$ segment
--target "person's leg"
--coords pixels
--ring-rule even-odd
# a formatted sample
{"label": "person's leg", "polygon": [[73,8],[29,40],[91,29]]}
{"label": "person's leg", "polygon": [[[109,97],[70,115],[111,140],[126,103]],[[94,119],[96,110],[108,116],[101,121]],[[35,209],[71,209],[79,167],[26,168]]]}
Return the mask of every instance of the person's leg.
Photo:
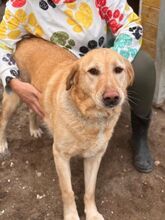
{"label": "person's leg", "polygon": [[148,130],[151,118],[151,109],[152,103],[155,87],[155,81],[156,75],[154,63],[150,56],[142,50],[140,50],[132,64],[135,72],[135,79],[133,84],[128,90],[128,96],[130,101],[131,113],[132,134],[133,154],[134,165],[137,170],[143,172],[148,172],[152,171],[153,167],[153,160],[150,153],[147,138]]}

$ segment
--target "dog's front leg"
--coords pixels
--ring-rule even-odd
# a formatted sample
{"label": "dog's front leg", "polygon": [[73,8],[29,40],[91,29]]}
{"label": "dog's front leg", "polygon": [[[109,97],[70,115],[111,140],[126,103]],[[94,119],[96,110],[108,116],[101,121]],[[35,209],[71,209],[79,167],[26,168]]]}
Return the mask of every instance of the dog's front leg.
{"label": "dog's front leg", "polygon": [[85,206],[86,220],[104,220],[103,216],[97,211],[96,203],[95,202],[95,189],[96,185],[97,175],[102,157],[104,153],[105,152],[102,152],[92,157],[84,159],[84,163],[85,187],[85,193],[84,200]]}
{"label": "dog's front leg", "polygon": [[61,190],[63,203],[64,211],[64,220],[80,220],[77,210],[74,195],[74,193],[72,189],[71,179],[70,162],[70,158],[66,157],[58,152],[56,149],[55,145],[54,143],[53,151],[56,168],[59,179],[59,182]]}

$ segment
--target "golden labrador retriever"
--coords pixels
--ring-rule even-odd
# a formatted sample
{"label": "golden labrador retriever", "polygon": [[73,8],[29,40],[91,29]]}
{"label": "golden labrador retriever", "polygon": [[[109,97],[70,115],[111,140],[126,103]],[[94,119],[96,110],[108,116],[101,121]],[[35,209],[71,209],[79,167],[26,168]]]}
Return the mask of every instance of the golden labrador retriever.
{"label": "golden labrador retriever", "polygon": [[[104,220],[103,216],[98,212],[95,202],[95,188],[98,171],[102,157],[106,150],[109,140],[111,137],[116,123],[120,115],[122,106],[126,96],[126,89],[133,79],[133,70],[131,64],[121,56],[110,49],[96,49],[89,52],[83,58],[78,59],[68,51],[55,45],[40,39],[33,38],[24,40],[19,44],[15,54],[15,59],[21,71],[21,78],[32,83],[42,94],[40,101],[42,107],[45,114],[44,120],[53,136],[54,140],[53,147],[54,158],[62,195],[65,220],[80,220],[76,207],[74,195],[72,188],[71,180],[70,161],[71,157],[78,155],[84,157],[85,181],[85,194],[84,198],[86,218],[88,220]],[[3,107],[0,120],[0,153],[7,151],[7,144],[5,132],[6,125],[9,119],[19,102],[18,96],[13,93],[9,95],[4,92]],[[36,137],[41,135],[41,131],[36,123],[35,115],[31,112],[30,125],[30,134]]]}

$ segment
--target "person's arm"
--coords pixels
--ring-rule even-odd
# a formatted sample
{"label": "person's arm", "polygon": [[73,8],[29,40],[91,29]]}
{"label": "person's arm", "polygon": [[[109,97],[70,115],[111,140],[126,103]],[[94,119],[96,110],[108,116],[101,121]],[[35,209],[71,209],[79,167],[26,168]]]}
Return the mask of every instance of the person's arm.
{"label": "person's arm", "polygon": [[20,41],[22,37],[26,32],[23,27],[23,22],[21,22],[21,12],[25,12],[25,5],[20,8],[19,9],[13,6],[12,5],[11,1],[9,1],[6,6],[5,14],[4,15],[2,20],[0,24],[0,77],[2,81],[2,83],[7,92],[11,91],[10,90],[9,83],[11,79],[16,78],[19,76],[19,71],[17,66],[12,56],[13,52],[14,52],[16,47],[16,43]]}
{"label": "person's arm", "polygon": [[27,21],[26,7],[28,7],[27,5],[27,1],[23,1],[26,3],[18,6],[18,8],[15,4],[13,7],[11,0],[7,4],[4,16],[3,17],[2,21],[0,24],[0,77],[2,81],[2,83],[6,91],[9,92],[12,90],[34,111],[43,118],[43,114],[40,107],[39,102],[40,93],[31,85],[27,83],[21,81],[16,78],[19,77],[19,71],[17,66],[12,56],[16,48],[16,43],[20,41],[21,40],[23,35],[27,34],[27,33],[24,27]]}
{"label": "person's arm", "polygon": [[143,29],[141,25],[141,19],[133,12],[132,8],[128,5],[126,0],[96,0],[97,4],[96,5],[99,9],[99,10],[101,17],[107,21],[107,24],[110,29],[115,37],[114,45],[113,45],[112,49],[116,51],[130,61],[133,61],[142,44],[142,37]]}

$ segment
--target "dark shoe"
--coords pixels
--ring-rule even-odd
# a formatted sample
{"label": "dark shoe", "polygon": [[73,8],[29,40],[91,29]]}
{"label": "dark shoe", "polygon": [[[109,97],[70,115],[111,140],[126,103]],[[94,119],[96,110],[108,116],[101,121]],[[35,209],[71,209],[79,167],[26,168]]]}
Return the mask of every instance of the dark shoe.
{"label": "dark shoe", "polygon": [[148,173],[152,171],[154,166],[154,162],[151,156],[148,144],[147,137],[149,127],[150,123],[150,115],[146,118],[141,118],[136,115],[132,112],[131,111],[131,116],[132,132],[132,136],[133,154],[133,162],[136,169],[141,172]]}

